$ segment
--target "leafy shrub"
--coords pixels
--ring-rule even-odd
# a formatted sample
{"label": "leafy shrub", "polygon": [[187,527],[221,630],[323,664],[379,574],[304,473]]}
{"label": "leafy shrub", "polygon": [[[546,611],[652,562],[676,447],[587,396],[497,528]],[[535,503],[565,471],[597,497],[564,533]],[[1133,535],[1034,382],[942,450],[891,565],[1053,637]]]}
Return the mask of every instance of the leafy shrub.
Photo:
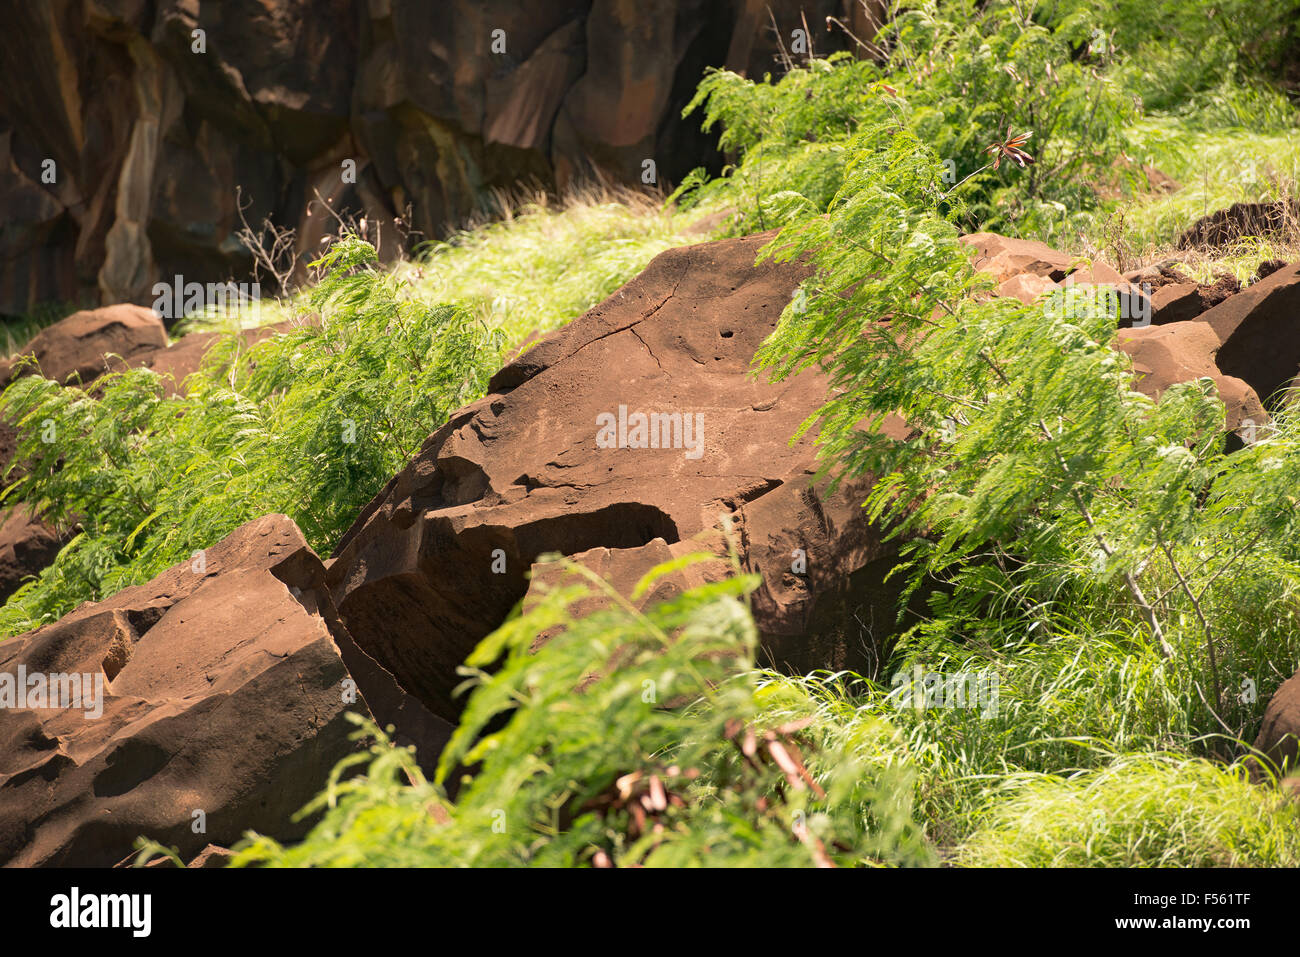
{"label": "leafy shrub", "polygon": [[[888,70],[910,106],[909,126],[948,166],[948,182],[971,177],[961,194],[967,204],[963,225],[1053,238],[1100,205],[1092,184],[1123,152],[1125,127],[1136,115],[1135,99],[1116,82],[1110,49],[1096,40],[1097,23],[1092,4],[1066,2],[1048,5],[976,0],[920,0],[903,4],[879,41],[890,51]],[[1024,169],[1005,164],[990,169],[986,149],[1014,134],[1031,134],[1028,145],[1036,161]]]}
{"label": "leafy shrub", "polygon": [[[1108,62],[1078,56],[1095,26],[1082,11],[1044,21],[1035,7],[1005,0],[904,3],[876,41],[889,55],[880,64],[839,54],[790,71],[778,81],[751,82],[724,70],[707,74],[686,112],[703,108],[705,129],[722,124],[721,146],[738,154],[740,162],[725,178],[707,184],[701,174],[687,180],[677,194],[689,202],[726,202],[741,210],[745,230],[779,227],[802,213],[824,211],[843,184],[849,144],[856,131],[890,122],[913,132],[947,163],[942,178],[946,204],[959,212],[965,225],[1052,236],[1099,204],[1088,175],[1107,168],[1122,151],[1124,125],[1135,116],[1134,102],[1111,78]],[[1014,134],[1027,135],[1037,161],[1026,170],[991,162],[989,148]]]}
{"label": "leafy shrub", "polygon": [[1300,22],[1300,2],[1289,0],[1113,0],[1098,10],[1117,47],[1125,54],[1123,82],[1141,96],[1147,110],[1178,115],[1189,125],[1198,129],[1232,126],[1261,130],[1295,129],[1295,115],[1285,96],[1272,83],[1279,78],[1277,69],[1297,41],[1296,24]]}
{"label": "leafy shrub", "polygon": [[[782,226],[764,256],[809,259],[817,269],[759,354],[765,371],[780,378],[816,365],[832,376],[830,400],[804,427],[817,429],[827,471],[880,477],[867,506],[902,542],[912,586],[932,591],[929,616],[897,640],[886,671],[993,672],[1001,681],[1002,703],[993,717],[968,709],[900,710],[875,676],[808,677],[800,683],[841,717],[862,712],[900,727],[905,742],[893,753],[918,770],[918,802],[932,840],[950,846],[971,833],[988,803],[990,782],[1012,773],[1069,774],[1110,765],[1117,753],[1148,751],[1236,757],[1254,733],[1266,698],[1298,661],[1296,505],[1283,488],[1297,476],[1295,417],[1281,410],[1263,442],[1228,455],[1221,406],[1208,379],[1176,386],[1154,401],[1132,391],[1129,360],[1110,348],[1117,327],[1114,304],[1075,295],[1032,304],[990,298],[956,237],[964,226],[1009,224],[1002,231],[1052,236],[1046,207],[1097,208],[1096,197],[1068,194],[1098,180],[1098,168],[1128,152],[1192,179],[1167,153],[1127,142],[1138,44],[1148,66],[1175,55],[1160,38],[1117,29],[1108,6],[913,3],[877,38],[890,54],[884,66],[816,60],[773,85],[715,73],[700,89],[706,121],[727,124],[740,165],[718,181],[686,184],[689,198],[739,207],[741,229]],[[1223,191],[1247,154],[1274,164],[1288,155],[1230,131],[1203,134],[1185,153],[1193,165],[1221,142],[1206,188]],[[981,172],[954,191],[952,155],[978,165],[983,145],[1005,139],[1007,114],[1013,131],[1031,130],[1035,165]],[[1203,211],[1207,195],[1194,191],[1154,203],[1181,206],[1177,222],[1160,227],[1165,241]],[[1152,120],[1138,143],[1154,143],[1150,129],[1185,144],[1186,123]],[[873,427],[897,416],[913,427],[905,441],[890,440]],[[1175,818],[1196,800],[1174,787],[1164,796]],[[1245,66],[1226,83],[1235,91],[1252,89]],[[1098,105],[1098,125],[1089,130],[1081,105]],[[825,101],[806,92],[834,89]]]}
{"label": "leafy shrub", "polygon": [[[896,717],[921,772],[921,800],[940,842],[962,835],[990,777],[1016,769],[1056,771],[1096,765],[1124,747],[1171,748],[1232,758],[1255,731],[1267,693],[1295,669],[1297,596],[1296,505],[1292,492],[1300,466],[1296,418],[1282,411],[1263,440],[1228,455],[1221,406],[1208,379],[1171,387],[1156,402],[1132,390],[1128,358],[1112,349],[1117,310],[1103,299],[1060,293],[1031,305],[985,295],[942,205],[939,160],[911,135],[883,127],[860,130],[848,147],[845,183],[825,214],[788,224],[764,252],[779,259],[808,258],[817,269],[759,354],[766,371],[780,378],[816,365],[831,375],[830,401],[804,425],[817,428],[828,472],[878,476],[867,510],[902,543],[912,587],[934,587],[928,618],[898,641],[889,669],[992,670],[1004,678],[1007,701],[994,720],[962,709]],[[875,427],[896,416],[911,425],[906,439],[893,439]],[[890,713],[886,693],[878,689],[859,702],[883,717]]]}

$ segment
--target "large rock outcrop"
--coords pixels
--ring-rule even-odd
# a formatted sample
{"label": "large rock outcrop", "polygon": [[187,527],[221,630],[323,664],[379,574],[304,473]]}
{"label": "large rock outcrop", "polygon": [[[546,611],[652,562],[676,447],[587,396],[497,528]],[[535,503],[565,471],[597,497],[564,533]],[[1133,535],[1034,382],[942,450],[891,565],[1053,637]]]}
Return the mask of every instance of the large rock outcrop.
{"label": "large rock outcrop", "polygon": [[1121,331],[1119,347],[1133,357],[1135,369],[1140,373],[1138,388],[1155,395],[1173,383],[1205,375],[1213,379],[1226,406],[1229,428],[1237,429],[1243,423],[1261,426],[1269,420],[1265,404],[1276,400],[1280,391],[1288,387],[1300,371],[1300,262],[1280,268],[1191,320]]}
{"label": "large rock outcrop", "polygon": [[855,47],[846,34],[824,28],[830,14],[867,38],[875,0],[574,0],[528,4],[498,0],[44,0],[6,3],[0,41],[0,292],[0,314],[25,314],[33,304],[51,300],[148,303],[151,285],[179,274],[199,283],[244,276],[252,262],[237,240],[240,204],[252,225],[267,217],[298,232],[298,249],[314,251],[334,219],[315,203],[360,213],[388,251],[397,247],[394,217],[413,209],[412,226],[434,238],[479,210],[494,189],[532,180],[558,188],[595,170],[610,180],[642,186],[646,160],[654,160],[659,186],[721,160],[695,118],[680,117],[706,66],[722,66],[758,77],[777,68],[778,41],[789,50],[794,31],[807,27],[818,54]]}
{"label": "large rock outcrop", "polygon": [[[853,667],[867,670],[892,622],[894,590],[881,582],[895,552],[864,519],[862,484],[848,483],[832,496],[810,482],[816,465],[811,438],[789,443],[799,424],[826,399],[827,381],[813,370],[776,384],[750,376],[752,357],[809,269],[797,264],[752,264],[768,234],[671,250],[658,256],[637,279],[559,332],[546,337],[495,375],[487,398],[456,413],[365,510],[343,539],[330,564],[329,581],[339,611],[358,641],[439,715],[451,720],[458,712],[456,668],[476,642],[499,624],[529,589],[527,573],[540,555],[555,552],[578,557],[619,581],[631,582],[663,558],[689,551],[725,552],[719,521],[734,522],[742,562],[765,577],[754,607],[770,661],[790,668]],[[639,414],[655,414],[653,437],[635,432]]]}
{"label": "large rock outcrop", "polygon": [[[329,581],[336,604],[356,639],[440,716],[453,721],[460,707],[451,694],[464,655],[530,592],[529,571],[548,579],[537,558],[553,551],[576,557],[616,583],[630,587],[650,566],[690,551],[725,552],[720,523],[734,524],[742,563],[765,578],[753,604],[769,663],[793,669],[848,668],[871,672],[895,623],[897,592],[883,583],[895,554],[860,512],[869,477],[829,495],[810,481],[816,466],[810,440],[787,444],[799,424],[825,400],[827,381],[813,370],[776,385],[750,376],[752,356],[808,269],[798,264],[751,264],[769,234],[666,251],[626,287],[569,326],[538,341],[494,376],[485,399],[456,413],[372,502],[344,537],[330,562]],[[1231,429],[1268,418],[1253,386],[1214,364],[1222,344],[1210,321],[1123,330],[1118,345],[1135,357],[1136,387],[1154,396],[1174,383],[1208,375],[1219,385]],[[968,239],[979,265],[1029,300],[1072,280],[1146,295],[1102,263],[1078,271],[1064,254],[1042,245],[982,233]],[[658,427],[693,425],[683,443],[655,430],[651,447],[633,448],[638,414],[657,415]],[[664,584],[667,593],[721,572],[706,565]],[[1258,288],[1263,301],[1288,281],[1284,269]]]}
{"label": "large rock outcrop", "polygon": [[[249,828],[286,839],[303,834],[307,825],[291,818],[324,784],[333,765],[354,748],[345,710],[400,723],[427,758],[437,753],[449,732],[355,646],[337,618],[324,582],[324,569],[292,521],[271,515],[245,524],[219,543],[145,584],[125,590],[100,603],[83,605],[53,625],[0,644],[0,694],[15,696],[20,682],[27,684],[26,700],[7,700],[0,712],[0,862],[11,865],[113,865],[131,853],[134,839],[142,834],[177,847],[184,858],[192,857],[210,843],[230,845]],[[72,675],[78,676],[79,700],[32,697],[39,686],[56,689]]]}
{"label": "large rock outcrop", "polygon": [[1224,374],[1234,376],[1246,382],[1265,400],[1270,400],[1300,372],[1300,261],[1278,269],[1202,314],[1197,319],[1212,328],[1220,343],[1215,362]]}
{"label": "large rock outcrop", "polygon": [[1300,263],[1281,266],[1247,287],[1225,290],[1221,281],[1207,286],[1184,280],[1169,264],[1147,268],[1122,276],[1102,262],[1076,269],[1069,256],[1044,244],[984,232],[963,237],[962,242],[973,248],[972,264],[999,282],[998,294],[1029,302],[1068,285],[1116,288],[1122,321],[1115,345],[1132,358],[1137,389],[1156,398],[1171,385],[1203,377],[1212,379],[1226,408],[1226,425],[1233,430],[1262,426],[1269,420],[1265,404],[1300,373]]}
{"label": "large rock outcrop", "polygon": [[0,361],[0,390],[17,375],[38,374],[61,383],[87,383],[108,371],[112,355],[131,363],[144,355],[168,348],[168,338],[162,321],[149,309],[128,304],[119,304],[94,310],[79,311],[41,330],[14,358]]}

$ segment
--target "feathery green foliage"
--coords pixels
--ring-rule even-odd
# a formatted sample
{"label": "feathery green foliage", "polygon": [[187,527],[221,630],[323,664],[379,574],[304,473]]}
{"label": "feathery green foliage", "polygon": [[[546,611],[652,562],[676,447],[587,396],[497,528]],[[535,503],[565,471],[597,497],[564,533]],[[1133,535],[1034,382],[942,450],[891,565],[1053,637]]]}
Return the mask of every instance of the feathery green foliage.
{"label": "feathery green foliage", "polygon": [[[1296,418],[1281,411],[1263,439],[1228,455],[1222,408],[1208,379],[1171,387],[1156,402],[1132,390],[1129,360],[1113,349],[1116,304],[1072,290],[1030,305],[985,295],[943,207],[939,159],[907,132],[887,126],[860,130],[849,146],[845,183],[826,214],[789,224],[764,252],[782,260],[806,256],[817,268],[759,354],[767,371],[780,378],[816,364],[831,374],[831,398],[813,419],[829,471],[879,477],[866,506],[902,543],[913,585],[938,583],[928,619],[901,639],[889,668],[926,667],[946,673],[995,670],[1008,698],[995,718],[959,708],[896,717],[921,768],[922,799],[937,840],[955,839],[967,829],[991,778],[1021,769],[1052,772],[1095,766],[1126,746],[1238,757],[1257,724],[1265,696],[1294,669],[1297,580]],[[892,438],[878,427],[901,418],[911,429],[904,439]],[[877,690],[858,702],[886,715],[887,695]]]}
{"label": "feathery green foliage", "polygon": [[[903,3],[874,44],[886,54],[882,63],[837,54],[790,71],[777,82],[751,82],[725,70],[707,73],[686,113],[703,107],[705,129],[722,123],[721,147],[739,153],[740,163],[727,177],[707,183],[697,174],[677,191],[686,201],[731,204],[741,212],[740,228],[750,231],[780,226],[802,213],[824,211],[843,183],[854,132],[892,121],[919,136],[944,162],[945,206],[958,211],[964,224],[1015,230],[1048,238],[1075,221],[1084,221],[1098,202],[1088,175],[1108,167],[1122,150],[1124,124],[1135,116],[1134,103],[1112,80],[1106,57],[1079,57],[1093,23],[1081,9],[1047,18],[1035,8],[1008,0]],[[1014,135],[1030,134],[1028,147],[1038,159],[1025,170],[1011,161],[995,163],[988,149]]]}
{"label": "feathery green foliage", "polygon": [[[1232,139],[1238,163],[1247,151],[1264,181],[1284,177],[1298,112],[1270,82],[1292,33],[1297,0],[1224,4],[1134,4],[1124,0],[1030,4],[1007,0],[902,0],[876,38],[859,38],[870,58],[855,60],[844,53],[806,61],[776,80],[750,81],[725,70],[708,72],[685,112],[702,111],[704,129],[721,126],[720,146],[738,159],[714,181],[697,170],[675,194],[684,203],[735,207],[734,229],[750,232],[781,226],[806,213],[825,211],[844,181],[848,143],[858,130],[892,120],[914,132],[944,164],[945,207],[965,230],[983,228],[1072,246],[1082,234],[1101,241],[1117,189],[1129,194],[1147,188],[1141,164],[1149,161],[1184,183],[1204,163],[1197,144],[1179,143],[1179,158],[1150,142],[1150,124],[1163,122],[1179,138]],[[1191,193],[1165,203],[1181,214],[1178,224],[1163,226],[1159,237],[1168,242],[1196,218],[1240,198],[1267,199],[1270,186],[1193,213]],[[1022,168],[1011,158],[993,165],[990,147],[1027,134],[1024,148],[1035,161]],[[1207,175],[1218,198],[1239,176]],[[1149,236],[1141,235],[1129,243],[1143,249]]]}
{"label": "feathery green foliage", "polygon": [[353,236],[334,245],[320,262],[325,277],[310,293],[309,306],[321,317],[256,345],[243,356],[233,335],[208,353],[203,371],[189,379],[187,395],[168,399],[159,376],[142,368],[98,379],[90,392],[30,375],[14,382],[0,401],[0,411],[21,428],[17,460],[29,470],[6,494],[33,503],[52,521],[79,524],[80,532],[39,579],[25,586],[0,611],[0,627],[8,635],[56,618],[79,603],[143,580],[209,546],[245,522],[272,511],[292,516],[314,547],[327,552],[365,504],[455,409],[482,394],[500,352],[500,336],[455,306],[428,307],[400,295],[397,281],[374,268],[374,249]]}

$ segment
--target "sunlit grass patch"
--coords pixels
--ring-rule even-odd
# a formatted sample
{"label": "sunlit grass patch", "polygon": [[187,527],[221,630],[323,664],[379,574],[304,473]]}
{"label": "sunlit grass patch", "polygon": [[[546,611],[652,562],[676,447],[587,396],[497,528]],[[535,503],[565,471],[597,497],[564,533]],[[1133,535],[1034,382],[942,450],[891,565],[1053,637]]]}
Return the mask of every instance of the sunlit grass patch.
{"label": "sunlit grass patch", "polygon": [[[1173,192],[1146,194],[1122,205],[1122,240],[1134,256],[1147,260],[1173,247],[1181,234],[1199,219],[1239,202],[1260,203],[1295,200],[1300,193],[1300,132],[1258,133],[1239,128],[1208,131],[1193,130],[1174,118],[1149,118],[1133,126],[1133,143],[1127,152],[1138,163],[1151,165],[1176,180],[1181,187]],[[1247,254],[1237,250],[1229,256],[1251,259],[1296,257],[1300,236],[1284,237],[1261,237]],[[1108,245],[1103,224],[1093,237],[1100,245]]]}
{"label": "sunlit grass patch", "polygon": [[1166,755],[1151,754],[1120,757],[1106,768],[1069,777],[1032,774],[1010,775],[990,803],[981,828],[957,850],[956,863],[969,866],[1026,867],[1293,867],[1300,863],[1300,807],[1277,790],[1250,784],[1242,767],[1220,767],[1206,760]]}
{"label": "sunlit grass patch", "polygon": [[667,249],[707,238],[686,233],[693,219],[662,205],[661,197],[629,189],[589,188],[556,200],[540,194],[501,202],[502,218],[460,232],[446,240],[428,245],[419,255],[394,267],[395,277],[410,284],[408,295],[431,303],[456,303],[503,333],[509,349],[531,334],[549,332],[602,301],[642,270],[654,256]]}

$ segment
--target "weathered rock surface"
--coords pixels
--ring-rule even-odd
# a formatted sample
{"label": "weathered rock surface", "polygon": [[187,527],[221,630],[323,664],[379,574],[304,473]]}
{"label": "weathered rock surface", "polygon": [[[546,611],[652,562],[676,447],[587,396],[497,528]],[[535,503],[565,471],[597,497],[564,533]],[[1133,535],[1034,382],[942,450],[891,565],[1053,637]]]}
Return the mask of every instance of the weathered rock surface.
{"label": "weathered rock surface", "polygon": [[[175,276],[203,283],[245,276],[251,260],[236,240],[241,202],[250,224],[269,216],[280,226],[296,229],[299,251],[314,251],[333,218],[316,205],[318,195],[335,210],[359,213],[386,250],[398,248],[394,219],[413,206],[411,226],[434,238],[479,209],[494,190],[532,179],[559,187],[594,168],[608,180],[641,186],[645,160],[655,160],[658,183],[677,182],[696,165],[722,165],[711,138],[681,113],[707,66],[724,66],[757,78],[775,69],[779,41],[789,48],[792,30],[810,25],[819,55],[856,46],[845,33],[823,29],[827,15],[837,16],[859,37],[871,37],[879,0],[565,0],[549,3],[484,0],[168,0],[157,3],[46,0],[8,5],[0,43],[0,256],[0,313],[22,314],[44,300],[148,303],[152,283]],[[355,161],[355,177],[341,175],[347,160]]]}
{"label": "weathered rock surface", "polygon": [[1300,261],[1276,270],[1265,278],[1247,287],[1201,315],[1198,320],[1213,329],[1221,344],[1216,357],[1217,364],[1224,374],[1238,377],[1250,385],[1262,399],[1268,400],[1294,377],[1300,368]]}
{"label": "weathered rock surface", "polygon": [[1028,304],[1053,289],[1075,287],[1082,289],[1109,287],[1118,292],[1120,313],[1128,320],[1147,315],[1150,310],[1146,291],[1103,262],[1075,265],[1072,257],[1041,242],[1012,238],[989,232],[964,235],[959,241],[974,249],[973,264],[976,270],[993,276],[999,284],[998,295],[1017,298]]}
{"label": "weathered rock surface", "polygon": [[[383,723],[406,713],[419,728],[426,757],[442,746],[447,730],[403,694],[392,678],[355,647],[333,610],[321,563],[288,518],[270,515],[246,524],[196,558],[99,603],[83,605],[53,625],[0,644],[0,676],[80,674],[89,690],[101,682],[102,696],[81,699],[77,707],[49,707],[51,700],[0,709],[0,862],[12,865],[112,865],[130,854],[136,836],[154,837],[191,858],[211,842],[229,846],[249,828],[287,839],[303,833],[306,825],[290,819],[323,785],[332,766],[353,749],[344,712],[372,713]],[[201,810],[207,832],[195,833],[192,826]],[[349,679],[358,692],[349,698]]]}
{"label": "weathered rock surface", "polygon": [[26,579],[39,573],[53,561],[66,540],[56,529],[40,519],[26,503],[20,503],[0,510],[0,603],[6,601],[23,583]]}
{"label": "weathered rock surface", "polygon": [[[1227,422],[1234,430],[1247,419],[1260,426],[1269,419],[1265,406],[1283,389],[1291,385],[1300,368],[1300,262],[1275,269],[1265,277],[1188,320],[1120,331],[1119,348],[1133,356],[1139,389],[1154,396],[1173,383],[1206,375],[1214,379],[1227,409]],[[1157,299],[1166,290],[1179,290],[1178,286],[1166,286],[1156,291]],[[1200,287],[1199,295],[1205,296],[1207,287]]]}
{"label": "weathered rock surface", "polygon": [[[766,664],[797,671],[828,668],[874,673],[894,628],[899,586],[884,581],[897,555],[859,508],[871,479],[847,482],[833,494],[816,480],[813,441],[788,442],[801,422],[826,399],[827,379],[814,369],[777,384],[752,376],[752,356],[809,270],[801,263],[753,263],[772,233],[670,250],[614,295],[559,331],[537,339],[491,378],[487,397],[458,411],[362,512],[328,563],[321,563],[289,519],[272,514],[245,525],[189,562],[0,646],[0,676],[74,674],[102,683],[104,698],[66,709],[35,702],[0,708],[0,864],[115,864],[129,857],[139,834],[176,846],[192,866],[219,866],[247,828],[291,841],[309,826],[290,817],[319,790],[334,762],[352,750],[345,710],[374,715],[431,765],[464,704],[453,695],[463,658],[521,600],[527,605],[558,573],[540,557],[557,552],[574,557],[627,592],[650,567],[694,551],[715,557],[673,573],[643,603],[728,574],[726,528],[743,566],[764,579],[752,600]],[[1197,318],[1117,332],[1117,346],[1133,356],[1138,388],[1154,395],[1176,382],[1207,375],[1218,383],[1231,427],[1268,418],[1258,393],[1277,375],[1300,368],[1300,341],[1292,342],[1300,264],[1284,267]],[[978,249],[1008,294],[1031,300],[1071,278],[1061,253],[985,234]],[[1292,734],[1300,727],[1292,678],[1271,701],[1258,744],[1270,754],[1295,755]],[[212,340],[196,338],[190,345],[139,351],[128,362],[177,373],[201,356]],[[1088,280],[1110,285],[1114,277],[1094,267]],[[901,438],[906,426],[892,419],[883,428]],[[194,812],[203,811],[206,831],[193,833]]]}
{"label": "weathered rock surface", "polygon": [[128,304],[120,304],[99,309],[80,311],[43,329],[18,353],[18,357],[33,357],[37,365],[11,360],[0,360],[0,390],[18,375],[39,374],[62,383],[88,383],[109,369],[108,356],[114,355],[129,363],[144,355],[168,347],[168,338],[162,321],[149,309]]}
{"label": "weathered rock surface", "polygon": [[1133,285],[1151,291],[1151,324],[1158,325],[1194,319],[1241,290],[1241,283],[1233,276],[1225,271],[1219,273],[1211,283],[1198,283],[1181,268],[1182,264],[1174,259],[1148,265],[1124,274],[1124,278]]}
{"label": "weathered rock surface", "polygon": [[1154,291],[1151,298],[1152,308],[1151,325],[1162,325],[1195,319],[1207,309],[1198,284],[1193,282],[1187,283],[1171,283],[1163,285]]}
{"label": "weathered rock surface", "polygon": [[1000,284],[1020,275],[1039,276],[1058,284],[1069,274],[1071,261],[1068,255],[1041,242],[1011,238],[988,232],[964,235],[960,241],[974,249],[973,265],[976,270],[991,274]]}
{"label": "weathered rock surface", "polygon": [[1032,303],[1040,297],[1061,288],[1048,277],[1038,275],[1034,273],[1021,273],[1009,277],[999,285],[997,292],[999,296],[1018,299],[1027,304]]}
{"label": "weathered rock surface", "polygon": [[[576,557],[612,580],[630,587],[652,565],[691,551],[724,552],[719,519],[735,522],[742,562],[765,577],[753,604],[770,663],[796,669],[851,667],[869,671],[891,629],[895,592],[881,584],[895,557],[859,510],[867,480],[829,495],[810,483],[815,459],[807,439],[789,447],[787,437],[824,400],[826,381],[811,371],[779,385],[749,378],[751,358],[807,269],[797,264],[752,266],[764,235],[668,251],[614,296],[555,334],[540,339],[495,375],[486,398],[456,413],[364,511],[342,540],[329,566],[329,585],[340,613],[359,643],[441,717],[454,721],[460,707],[451,694],[464,655],[530,591],[528,572],[548,579],[537,558],[553,551]],[[1119,346],[1134,356],[1138,388],[1156,396],[1171,384],[1202,376],[1214,378],[1228,407],[1228,426],[1268,420],[1252,385],[1214,365],[1221,341],[1207,322],[1178,322],[1120,333]],[[1030,299],[1071,274],[1067,258],[1050,247],[984,234],[971,243],[1004,287]],[[602,421],[625,439],[637,413],[657,413],[700,424],[700,445],[662,441],[659,447],[602,447]],[[665,594],[722,572],[707,565],[665,581]],[[1099,264],[1086,274],[1089,282],[1128,284]]]}
{"label": "weathered rock surface", "polygon": [[1297,769],[1297,760],[1300,755],[1300,671],[1282,684],[1269,700],[1259,733],[1253,745],[1255,749],[1263,753],[1278,767],[1286,763],[1293,774]]}
{"label": "weathered rock surface", "polygon": [[1041,242],[1007,237],[989,231],[962,236],[960,242],[974,249],[973,264],[976,270],[991,274],[1001,283],[1016,277],[1025,275],[1042,277],[1059,284],[1068,279],[1079,285],[1112,285],[1118,288],[1127,288],[1129,284],[1125,277],[1101,261],[1074,268],[1074,258]]}
{"label": "weathered rock surface", "polygon": [[[545,552],[579,556],[618,581],[632,582],[660,560],[687,551],[724,551],[719,519],[734,521],[743,563],[765,577],[754,607],[770,660],[788,667],[865,667],[878,648],[867,632],[872,614],[880,636],[888,631],[879,602],[894,595],[879,580],[894,554],[862,516],[863,486],[847,484],[833,497],[810,485],[815,455],[808,437],[791,447],[789,437],[826,396],[826,379],[811,371],[776,385],[749,377],[752,356],[808,270],[799,264],[752,264],[769,234],[666,251],[631,283],[567,327],[545,338],[496,374],[485,399],[456,413],[372,502],[344,537],[330,565],[329,582],[339,610],[357,640],[441,717],[453,719],[461,706],[450,694],[460,680],[455,670],[472,647],[527,593],[529,568]],[[599,424],[638,413],[671,414],[694,430],[656,436],[655,447],[601,447]],[[862,610],[860,625],[851,614],[829,614],[847,604]]]}
{"label": "weathered rock surface", "polygon": [[[998,280],[998,294],[1029,302],[1066,284],[1112,286],[1120,290],[1121,308],[1129,308],[1115,345],[1133,358],[1137,389],[1156,398],[1170,385],[1202,377],[1212,378],[1226,407],[1226,423],[1234,431],[1244,423],[1262,426],[1269,418],[1264,402],[1290,384],[1300,370],[1300,263],[1271,268],[1265,277],[1243,289],[1228,275],[1208,286],[1188,281],[1172,264],[1156,264],[1121,276],[1102,263],[1071,273],[1069,256],[1042,243],[1015,239],[982,232],[961,238],[974,249],[973,266]],[[1147,303],[1150,308],[1150,325],[1128,328]]]}
{"label": "weathered rock surface", "polygon": [[1225,405],[1225,420],[1229,429],[1235,430],[1248,420],[1258,425],[1264,424],[1269,418],[1257,393],[1246,381],[1224,374],[1214,360],[1222,344],[1211,327],[1201,322],[1189,321],[1149,327],[1122,330],[1117,347],[1132,357],[1136,389],[1156,399],[1171,385],[1203,377],[1212,378]]}

